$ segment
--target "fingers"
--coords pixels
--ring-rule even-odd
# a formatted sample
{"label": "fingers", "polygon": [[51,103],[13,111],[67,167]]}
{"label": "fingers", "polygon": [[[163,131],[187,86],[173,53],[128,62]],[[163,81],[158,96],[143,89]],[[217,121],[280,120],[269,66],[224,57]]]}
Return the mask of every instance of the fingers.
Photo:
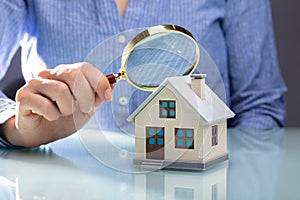
{"label": "fingers", "polygon": [[31,81],[20,89],[17,93],[16,96],[16,102],[18,106],[19,112],[22,116],[31,116],[32,114],[36,114],[42,116],[49,121],[53,121],[58,119],[61,115],[59,108],[55,105],[53,101],[52,101],[44,95],[46,94],[38,93],[37,91],[33,86],[32,88],[32,84],[36,84],[37,81],[33,80],[35,81]]}
{"label": "fingers", "polygon": [[16,96],[16,102],[22,104],[20,108],[23,114],[29,114],[32,112],[43,116],[50,121],[57,119],[61,115],[67,116],[73,113],[73,103],[74,99],[67,85],[66,84],[55,80],[39,79],[33,79],[28,83],[20,90],[18,92]]}
{"label": "fingers", "polygon": [[32,92],[38,95],[42,95],[45,98],[49,99],[58,109],[61,115],[69,115],[73,113],[73,102],[74,100],[69,88],[68,87],[65,83],[58,81],[54,80],[42,79],[34,79],[29,82],[31,86],[30,88]]}
{"label": "fingers", "polygon": [[106,77],[97,69],[90,64],[86,63],[77,63],[70,65],[62,65],[52,70],[45,70],[40,73],[39,76],[46,79],[52,79],[60,81],[66,83],[70,89],[74,97],[78,102],[81,111],[87,113],[92,111],[94,107],[100,105],[104,101],[111,100],[112,96],[111,90],[112,89]]}
{"label": "fingers", "polygon": [[89,82],[96,93],[97,94],[95,102],[96,106],[100,105],[103,101],[107,101],[111,100],[112,96],[112,87],[109,82],[105,75],[104,75],[97,69],[91,65],[87,63],[85,63],[82,67],[82,72]]}

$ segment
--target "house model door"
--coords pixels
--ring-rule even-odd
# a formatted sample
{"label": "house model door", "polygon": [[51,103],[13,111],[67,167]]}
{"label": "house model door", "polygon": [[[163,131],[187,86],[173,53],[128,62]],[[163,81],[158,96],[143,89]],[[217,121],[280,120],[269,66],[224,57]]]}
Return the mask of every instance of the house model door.
{"label": "house model door", "polygon": [[146,142],[146,158],[149,159],[155,159],[164,160],[164,150],[165,138],[164,140],[165,132],[164,127],[146,127],[146,137],[147,135]]}

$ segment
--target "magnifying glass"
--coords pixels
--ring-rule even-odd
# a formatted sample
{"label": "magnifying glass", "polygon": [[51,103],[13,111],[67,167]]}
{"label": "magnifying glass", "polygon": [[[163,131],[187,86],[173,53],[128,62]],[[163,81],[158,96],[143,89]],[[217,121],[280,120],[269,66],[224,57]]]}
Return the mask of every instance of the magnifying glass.
{"label": "magnifying glass", "polygon": [[106,76],[112,85],[122,79],[126,79],[129,83],[139,89],[146,91],[153,91],[168,77],[190,75],[195,69],[199,61],[200,55],[199,47],[192,34],[187,30],[182,27],[175,25],[158,25],[145,30],[140,33],[131,40],[123,50],[121,62],[121,70],[117,73],[113,73]]}

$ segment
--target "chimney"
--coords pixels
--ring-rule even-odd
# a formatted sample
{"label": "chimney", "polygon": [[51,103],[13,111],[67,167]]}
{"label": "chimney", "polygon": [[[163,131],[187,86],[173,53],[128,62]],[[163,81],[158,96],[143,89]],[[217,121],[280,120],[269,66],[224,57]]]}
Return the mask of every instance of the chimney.
{"label": "chimney", "polygon": [[206,74],[192,74],[191,77],[191,87],[192,89],[199,98],[203,100],[205,99],[205,82]]}

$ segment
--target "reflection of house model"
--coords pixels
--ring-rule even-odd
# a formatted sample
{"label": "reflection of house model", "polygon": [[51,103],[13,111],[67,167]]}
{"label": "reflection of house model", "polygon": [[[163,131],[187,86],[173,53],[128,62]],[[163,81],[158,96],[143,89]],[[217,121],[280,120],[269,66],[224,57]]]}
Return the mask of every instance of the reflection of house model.
{"label": "reflection of house model", "polygon": [[199,75],[188,77],[175,77],[167,78],[138,108],[129,116],[128,120],[135,120],[135,134],[136,134],[135,147],[136,155],[134,163],[144,168],[160,169],[164,168],[187,169],[204,170],[213,165],[228,159],[227,148],[227,125],[226,120],[234,116],[234,114],[218,96],[205,84],[205,75]]}
{"label": "reflection of house model", "polygon": [[195,173],[191,172],[183,173],[178,173],[175,171],[170,170],[161,172],[147,173],[139,174],[135,174],[135,200],[157,199],[190,200],[197,200],[201,199],[206,200],[226,200],[227,182],[227,168],[220,166],[222,167],[217,167],[209,171],[201,173]]}

